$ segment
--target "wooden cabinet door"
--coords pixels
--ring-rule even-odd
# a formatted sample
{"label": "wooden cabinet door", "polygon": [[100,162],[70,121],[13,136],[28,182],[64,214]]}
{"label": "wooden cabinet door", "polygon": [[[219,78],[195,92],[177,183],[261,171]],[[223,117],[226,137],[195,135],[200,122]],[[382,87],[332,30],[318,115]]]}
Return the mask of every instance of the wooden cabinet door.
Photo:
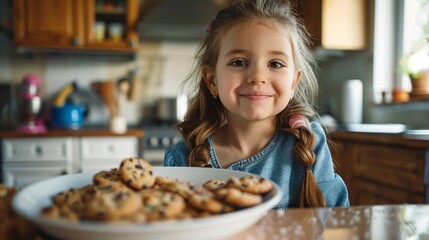
{"label": "wooden cabinet door", "polygon": [[322,0],[301,0],[303,1],[298,1],[298,5],[299,13],[304,22],[305,26],[307,30],[311,35],[311,48],[314,49],[321,46],[322,30],[321,22],[322,20],[322,11],[321,13],[322,5]]}
{"label": "wooden cabinet door", "polygon": [[83,2],[80,0],[29,0],[14,0],[14,7],[15,44],[23,46],[54,47],[74,46],[75,47],[82,45],[84,40],[83,36],[84,32],[83,23]]}
{"label": "wooden cabinet door", "polygon": [[339,138],[332,138],[334,143],[331,147],[331,151],[333,158],[339,165],[338,172],[344,180],[348,189],[350,205],[377,204],[425,203],[425,185],[424,181],[425,159],[425,149],[401,146],[386,143],[380,144],[376,143],[353,141],[349,141]]}
{"label": "wooden cabinet door", "polygon": [[[98,6],[95,0],[88,0],[85,7],[86,23],[86,44],[88,48],[95,49],[104,49],[124,51],[133,51],[137,50],[139,44],[137,27],[138,23],[139,4],[139,0],[121,0],[113,1],[113,4],[108,6]],[[114,38],[109,28],[115,24],[120,24],[123,28],[123,32],[119,38]],[[104,27],[102,37],[97,37],[96,23],[101,23]]]}

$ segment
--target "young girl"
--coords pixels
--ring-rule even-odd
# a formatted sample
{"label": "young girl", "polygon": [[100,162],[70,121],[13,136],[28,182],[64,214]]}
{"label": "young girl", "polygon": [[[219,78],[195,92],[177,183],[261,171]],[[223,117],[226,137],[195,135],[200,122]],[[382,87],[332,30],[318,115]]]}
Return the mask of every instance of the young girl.
{"label": "young girl", "polygon": [[334,172],[333,163],[322,127],[317,123],[308,120],[318,116],[312,106],[317,93],[317,82],[313,67],[315,62],[307,46],[308,40],[305,30],[295,16],[289,3],[283,0],[243,0],[220,11],[208,29],[208,33],[198,53],[197,77],[199,81],[197,92],[191,101],[189,109],[183,122],[178,124],[178,128],[184,140],[166,150],[164,166],[179,166],[212,167],[251,172],[270,179],[277,183],[283,190],[284,194],[283,198],[276,208],[300,207],[328,207],[349,205],[346,186],[341,178]]}

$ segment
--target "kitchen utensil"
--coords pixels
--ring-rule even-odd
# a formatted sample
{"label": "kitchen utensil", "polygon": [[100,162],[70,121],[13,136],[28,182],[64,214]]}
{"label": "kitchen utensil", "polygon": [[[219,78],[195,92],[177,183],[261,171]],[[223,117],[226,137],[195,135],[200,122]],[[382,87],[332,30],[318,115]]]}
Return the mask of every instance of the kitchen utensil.
{"label": "kitchen utensil", "polygon": [[27,74],[23,79],[21,85],[19,97],[20,99],[19,104],[19,108],[21,112],[20,116],[21,118],[21,124],[18,128],[18,131],[28,133],[39,133],[46,132],[46,128],[43,122],[41,114],[43,109],[43,103],[39,95],[40,93],[41,81],[37,76],[32,74]]}
{"label": "kitchen utensil", "polygon": [[110,117],[109,126],[110,131],[117,134],[121,134],[126,132],[127,128],[127,124],[126,120],[123,116],[119,115],[118,115]]}
{"label": "kitchen utensil", "polygon": [[85,104],[73,104],[68,101],[62,106],[52,106],[51,111],[51,123],[54,128],[58,128],[71,129],[75,130],[81,128],[84,121],[86,108]]}
{"label": "kitchen utensil", "polygon": [[110,117],[109,127],[112,132],[119,134],[126,132],[127,128],[127,122],[123,115],[122,111],[124,102],[126,100],[126,96],[129,90],[129,84],[127,80],[123,79],[118,82],[117,106],[117,110],[115,115]]}
{"label": "kitchen utensil", "polygon": [[67,99],[70,103],[77,104],[84,104],[86,108],[84,118],[85,116],[84,124],[90,127],[107,126],[109,119],[109,113],[106,105],[101,98],[102,97],[91,89],[86,87],[79,87],[78,89],[69,95]]}
{"label": "kitchen utensil", "polygon": [[140,87],[140,82],[137,78],[137,67],[129,72],[128,78],[130,86],[127,97],[129,101],[135,101],[137,97]]}
{"label": "kitchen utensil", "polygon": [[77,83],[75,82],[71,82],[73,83],[69,84],[60,91],[56,96],[53,102],[53,106],[58,107],[60,107],[64,105],[68,96],[75,91],[76,91],[77,87]]}
{"label": "kitchen utensil", "polygon": [[117,110],[116,115],[118,115],[122,116],[123,114],[123,106],[126,99],[126,97],[130,88],[130,84],[129,83],[126,79],[123,79],[118,82],[118,87],[117,106]]}
{"label": "kitchen utensil", "polygon": [[[112,224],[101,222],[84,221],[75,223],[44,218],[40,216],[40,210],[50,204],[52,196],[60,192],[72,188],[76,189],[92,183],[92,178],[95,172],[89,172],[52,178],[26,187],[14,197],[13,206],[17,212],[31,221],[50,235],[64,239],[81,239],[102,240],[117,239],[126,240],[143,239],[154,239],[158,240],[167,239],[225,239],[250,227],[263,217],[271,209],[278,203],[282,196],[282,190],[273,182],[274,188],[264,196],[263,203],[252,207],[229,213],[201,218],[178,221],[153,222],[145,224]],[[190,181],[199,185],[211,179],[226,180],[233,176],[237,177],[250,176],[250,173],[220,169],[206,168],[162,167],[153,167],[154,174],[184,181]]]}
{"label": "kitchen utensil", "polygon": [[102,98],[105,103],[108,107],[109,111],[111,117],[116,115],[116,94],[116,85],[114,81],[106,81],[102,82],[95,82],[91,84],[91,88],[99,94]]}

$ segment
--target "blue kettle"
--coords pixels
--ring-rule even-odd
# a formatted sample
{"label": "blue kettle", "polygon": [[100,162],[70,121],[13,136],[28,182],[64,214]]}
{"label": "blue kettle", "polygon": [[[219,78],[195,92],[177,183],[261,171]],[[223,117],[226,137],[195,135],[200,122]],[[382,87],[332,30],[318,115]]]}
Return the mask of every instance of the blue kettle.
{"label": "blue kettle", "polygon": [[73,130],[80,129],[84,121],[87,109],[85,104],[74,104],[67,101],[64,105],[60,106],[52,106],[51,113],[51,123],[54,128],[71,129]]}

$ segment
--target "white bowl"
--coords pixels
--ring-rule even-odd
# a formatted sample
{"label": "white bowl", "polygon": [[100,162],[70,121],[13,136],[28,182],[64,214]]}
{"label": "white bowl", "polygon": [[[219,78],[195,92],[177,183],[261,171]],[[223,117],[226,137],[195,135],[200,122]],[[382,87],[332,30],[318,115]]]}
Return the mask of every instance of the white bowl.
{"label": "white bowl", "polygon": [[[242,231],[256,223],[261,218],[280,201],[282,193],[278,186],[273,182],[274,188],[266,195],[262,204],[230,213],[216,215],[211,217],[188,220],[179,220],[160,222],[136,224],[103,223],[87,221],[75,223],[44,218],[40,216],[41,209],[51,204],[51,198],[59,192],[73,188],[78,188],[91,183],[94,172],[90,172],[56,177],[27,186],[18,193],[13,200],[14,210],[31,221],[50,235],[63,239],[82,239],[101,240],[118,239],[122,240],[141,239],[154,239],[158,240],[167,239],[224,239]],[[242,177],[252,175],[244,172],[207,168],[171,167],[154,167],[154,175],[176,178],[182,181],[191,181],[196,184],[200,185],[211,179],[226,180],[232,176]]]}

